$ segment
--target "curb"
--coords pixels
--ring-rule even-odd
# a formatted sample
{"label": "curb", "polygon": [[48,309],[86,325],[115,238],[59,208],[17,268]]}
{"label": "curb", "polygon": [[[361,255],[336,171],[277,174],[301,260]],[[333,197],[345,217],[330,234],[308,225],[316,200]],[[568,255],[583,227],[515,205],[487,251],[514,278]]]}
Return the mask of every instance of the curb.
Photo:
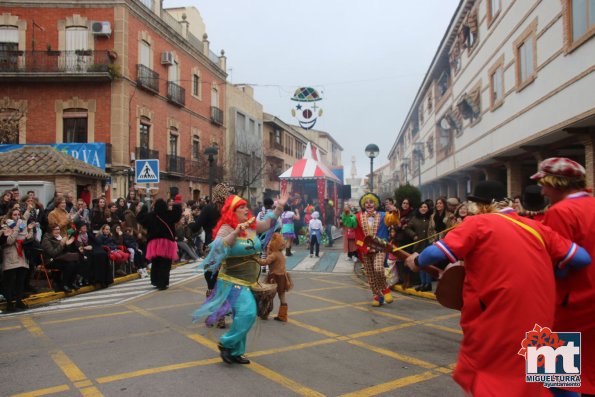
{"label": "curb", "polygon": [[424,298],[428,299],[437,300],[435,294],[432,292],[428,292],[416,291],[415,289],[411,288],[404,289],[401,285],[395,285],[391,287],[392,290],[406,295],[410,295]]}
{"label": "curb", "polygon": [[[80,289],[67,294],[63,291],[59,292],[50,291],[32,295],[22,300],[30,307],[30,308],[60,299],[72,297],[98,290],[102,289],[96,285],[92,285],[79,288]],[[115,278],[113,283],[110,286],[116,285],[141,278],[137,272],[128,275]],[[183,261],[172,265],[171,269],[188,264],[188,261]],[[0,303],[0,310],[4,311],[6,308],[6,302]]]}

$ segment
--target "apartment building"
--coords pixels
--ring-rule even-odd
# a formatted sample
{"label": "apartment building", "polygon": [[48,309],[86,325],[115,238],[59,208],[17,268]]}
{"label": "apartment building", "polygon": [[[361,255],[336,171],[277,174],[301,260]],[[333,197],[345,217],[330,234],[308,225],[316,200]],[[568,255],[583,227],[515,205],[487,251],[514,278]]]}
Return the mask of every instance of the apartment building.
{"label": "apartment building", "polygon": [[257,201],[262,201],[263,193],[263,181],[266,168],[266,164],[263,160],[263,105],[254,99],[253,87],[246,85],[236,85],[228,84],[226,90],[226,113],[227,125],[225,157],[227,161],[225,165],[226,173],[225,179],[235,187],[237,193],[246,198],[253,208]]}
{"label": "apartment building", "polygon": [[[225,123],[226,59],[223,52],[218,56],[212,52],[206,34],[199,38],[192,33],[191,22],[201,18],[196,10],[169,12],[163,8],[160,0],[45,1],[41,0],[5,0],[0,3],[0,99],[4,104],[3,109],[26,109],[26,114],[19,124],[17,137],[11,143],[30,144],[102,142],[106,144],[105,169],[111,177],[104,188],[109,197],[125,196],[133,183],[134,159],[159,159],[161,180],[158,196],[165,197],[179,193],[188,198],[206,194],[210,176],[222,175],[220,164],[225,163],[225,150],[218,150],[217,163],[208,163],[204,153],[205,148],[225,148]],[[218,168],[214,174],[208,173],[210,164]],[[198,31],[205,31],[201,20],[197,25]],[[75,191],[82,188],[79,184],[68,189]]]}
{"label": "apartment building", "polygon": [[510,196],[521,193],[542,159],[553,156],[567,156],[586,166],[588,186],[594,185],[595,98],[593,91],[595,84],[595,10],[592,2],[572,0],[549,1],[529,0],[462,0],[459,5],[432,61],[389,154],[391,184],[395,187],[406,182],[420,186],[424,197],[435,197],[442,195],[465,197],[477,181],[495,179],[506,184]]}

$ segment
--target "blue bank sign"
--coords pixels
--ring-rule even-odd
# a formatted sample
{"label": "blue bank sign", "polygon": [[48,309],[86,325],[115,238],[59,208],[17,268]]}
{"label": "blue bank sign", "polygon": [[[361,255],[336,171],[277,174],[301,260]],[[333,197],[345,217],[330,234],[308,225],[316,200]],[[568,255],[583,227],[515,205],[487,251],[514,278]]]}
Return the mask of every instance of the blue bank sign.
{"label": "blue bank sign", "polygon": [[0,152],[5,152],[21,148],[25,146],[51,146],[62,152],[86,163],[99,168],[105,171],[106,163],[105,161],[106,157],[106,143],[59,143],[61,144],[39,145],[6,144],[0,145]]}

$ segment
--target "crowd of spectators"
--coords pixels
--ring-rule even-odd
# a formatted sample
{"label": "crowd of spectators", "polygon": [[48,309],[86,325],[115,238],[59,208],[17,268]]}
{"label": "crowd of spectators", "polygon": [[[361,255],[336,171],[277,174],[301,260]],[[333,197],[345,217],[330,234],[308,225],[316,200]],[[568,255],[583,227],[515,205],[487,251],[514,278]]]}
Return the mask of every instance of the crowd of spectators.
{"label": "crowd of spectators", "polygon": [[[121,197],[110,203],[104,195],[93,199],[87,186],[77,198],[72,192],[56,192],[50,202],[44,206],[36,196],[34,191],[28,191],[25,197],[21,197],[17,187],[4,192],[0,200],[0,240],[2,269],[0,291],[6,301],[7,312],[26,310],[27,306],[23,301],[24,297],[38,291],[33,284],[35,273],[47,271],[51,286],[54,290],[69,293],[87,285],[95,285],[100,288],[106,288],[114,282],[114,278],[137,272],[144,278],[148,277],[148,264],[145,258],[147,240],[145,230],[136,219],[145,204],[138,199],[137,191],[131,190],[127,198]],[[179,257],[183,260],[196,260],[204,256],[204,234],[200,221],[201,209],[206,205],[206,201],[182,203],[181,195],[177,195],[174,199],[182,205],[183,215],[176,227],[176,240],[179,250]],[[168,204],[173,204],[174,200],[169,200]]]}

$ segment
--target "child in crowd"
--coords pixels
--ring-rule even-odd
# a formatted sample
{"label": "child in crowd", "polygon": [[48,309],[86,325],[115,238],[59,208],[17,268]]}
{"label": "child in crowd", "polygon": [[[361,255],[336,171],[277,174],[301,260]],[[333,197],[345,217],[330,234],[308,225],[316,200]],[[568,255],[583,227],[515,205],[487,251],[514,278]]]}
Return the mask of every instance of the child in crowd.
{"label": "child in crowd", "polygon": [[[399,277],[396,266],[397,258],[395,254],[389,251],[387,259],[387,268],[385,269],[386,273],[387,287],[391,288],[399,282]],[[390,226],[389,229],[389,242],[396,247],[398,244],[397,238],[398,228],[397,226]]]}
{"label": "child in crowd", "polygon": [[316,257],[319,257],[319,250],[320,244],[322,240],[322,223],[319,219],[319,211],[314,211],[311,216],[312,218],[308,225],[308,232],[310,243],[310,257],[312,257],[315,251]]}

